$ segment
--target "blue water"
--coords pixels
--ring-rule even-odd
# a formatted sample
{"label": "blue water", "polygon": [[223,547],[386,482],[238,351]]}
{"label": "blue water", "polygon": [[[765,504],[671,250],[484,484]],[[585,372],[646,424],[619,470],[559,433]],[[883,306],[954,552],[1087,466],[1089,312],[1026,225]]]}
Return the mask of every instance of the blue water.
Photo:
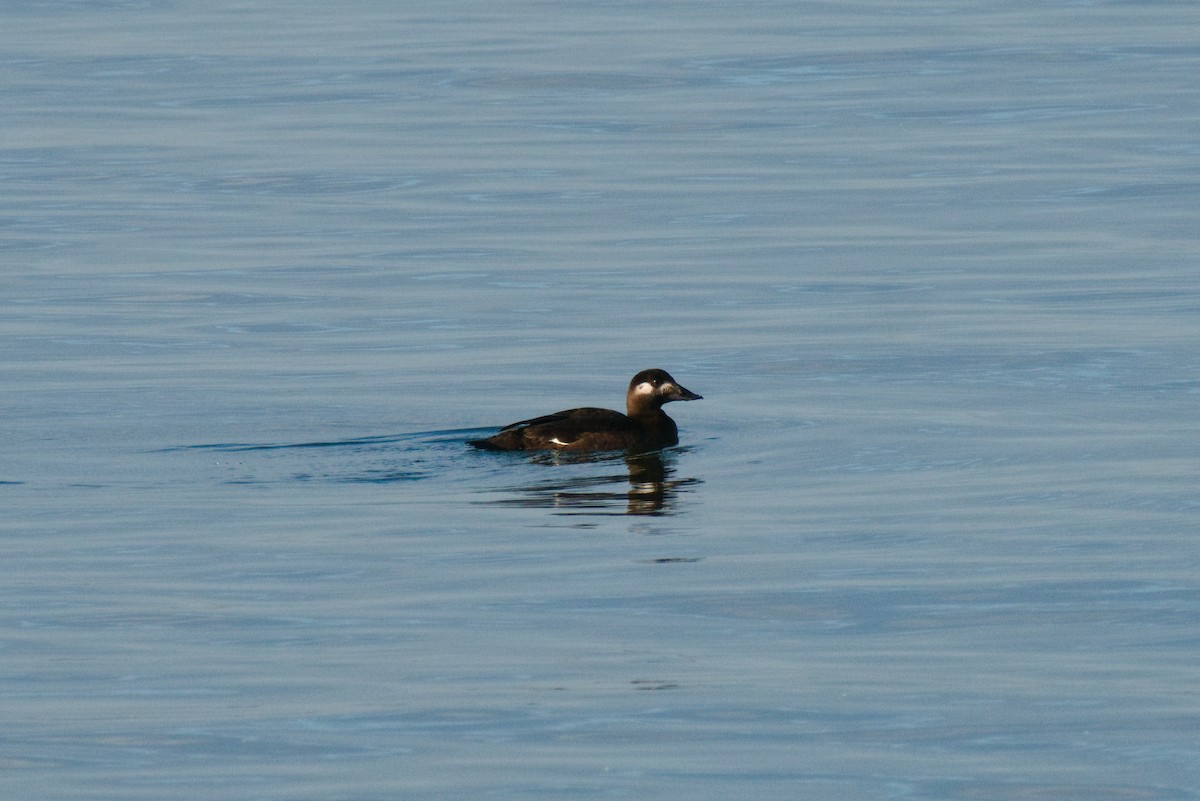
{"label": "blue water", "polygon": [[[1195,413],[1199,392],[1200,13],[1187,3],[488,3],[363,3],[28,3],[5,11],[0,34],[0,309],[3,448],[0,464],[0,796],[17,799],[883,799],[1200,799],[1200,440]],[[478,453],[462,443],[511,421],[580,404],[619,407],[630,375],[660,366],[706,399],[672,406],[682,444],[648,459]]]}

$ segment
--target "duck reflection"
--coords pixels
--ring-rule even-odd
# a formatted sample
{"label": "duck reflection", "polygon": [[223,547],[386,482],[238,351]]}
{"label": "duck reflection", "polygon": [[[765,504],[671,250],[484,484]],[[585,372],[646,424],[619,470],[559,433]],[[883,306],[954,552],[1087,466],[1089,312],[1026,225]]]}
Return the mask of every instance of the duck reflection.
{"label": "duck reflection", "polygon": [[511,488],[519,496],[496,501],[501,505],[559,509],[565,513],[586,514],[668,515],[674,513],[679,494],[702,482],[698,478],[675,478],[674,453],[655,452],[624,456],[546,452],[532,458],[533,463],[559,466],[585,464],[624,464],[625,471],[556,478]]}

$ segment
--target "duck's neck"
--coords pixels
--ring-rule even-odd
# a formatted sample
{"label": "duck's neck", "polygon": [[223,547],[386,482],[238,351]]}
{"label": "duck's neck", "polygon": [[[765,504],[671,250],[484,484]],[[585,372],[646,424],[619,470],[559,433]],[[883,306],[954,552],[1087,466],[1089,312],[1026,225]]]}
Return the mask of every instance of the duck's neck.
{"label": "duck's neck", "polygon": [[662,411],[662,403],[652,403],[649,398],[636,396],[631,395],[627,400],[626,406],[627,410],[627,417],[638,419],[658,415],[664,415]]}

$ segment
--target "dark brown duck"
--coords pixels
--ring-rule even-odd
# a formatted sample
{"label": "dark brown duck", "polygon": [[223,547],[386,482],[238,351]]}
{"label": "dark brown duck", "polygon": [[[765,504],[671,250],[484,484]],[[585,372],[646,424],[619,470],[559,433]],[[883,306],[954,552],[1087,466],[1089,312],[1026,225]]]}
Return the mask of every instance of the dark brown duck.
{"label": "dark brown duck", "polygon": [[656,450],[677,444],[678,436],[676,423],[661,410],[666,402],[697,400],[702,398],[678,384],[667,372],[659,369],[647,369],[636,374],[630,382],[626,397],[626,414],[606,409],[587,407],[567,410],[510,424],[492,437],[468,442],[475,447],[488,450],[535,450],[586,451],[626,450],[638,452]]}

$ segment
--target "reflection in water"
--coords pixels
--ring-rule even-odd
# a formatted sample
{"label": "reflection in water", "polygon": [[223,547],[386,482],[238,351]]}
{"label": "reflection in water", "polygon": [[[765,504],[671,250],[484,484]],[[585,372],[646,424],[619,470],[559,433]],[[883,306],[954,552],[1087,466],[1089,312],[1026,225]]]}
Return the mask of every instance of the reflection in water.
{"label": "reflection in water", "polygon": [[518,497],[497,500],[495,504],[558,509],[567,514],[601,514],[664,515],[673,514],[678,494],[702,482],[694,478],[678,479],[674,477],[674,451],[621,456],[585,454],[540,453],[532,459],[533,463],[552,465],[625,462],[626,470],[619,473],[563,477],[510,488]]}
{"label": "reflection in water", "polygon": [[[322,481],[342,483],[391,485],[425,481],[435,476],[452,475],[463,468],[463,441],[470,436],[478,436],[489,429],[427,431],[337,439],[284,442],[226,442],[173,446],[163,452],[214,452],[232,457],[218,461],[226,484],[251,485]],[[525,452],[483,455],[472,449],[472,465],[479,459],[519,459],[525,468],[518,474],[525,475],[531,470],[547,478],[494,488],[507,496],[490,504],[557,509],[563,514],[620,515],[673,515],[680,494],[701,483],[697,478],[676,478],[675,459],[689,448],[679,448],[634,455],[617,452],[597,453]]]}

